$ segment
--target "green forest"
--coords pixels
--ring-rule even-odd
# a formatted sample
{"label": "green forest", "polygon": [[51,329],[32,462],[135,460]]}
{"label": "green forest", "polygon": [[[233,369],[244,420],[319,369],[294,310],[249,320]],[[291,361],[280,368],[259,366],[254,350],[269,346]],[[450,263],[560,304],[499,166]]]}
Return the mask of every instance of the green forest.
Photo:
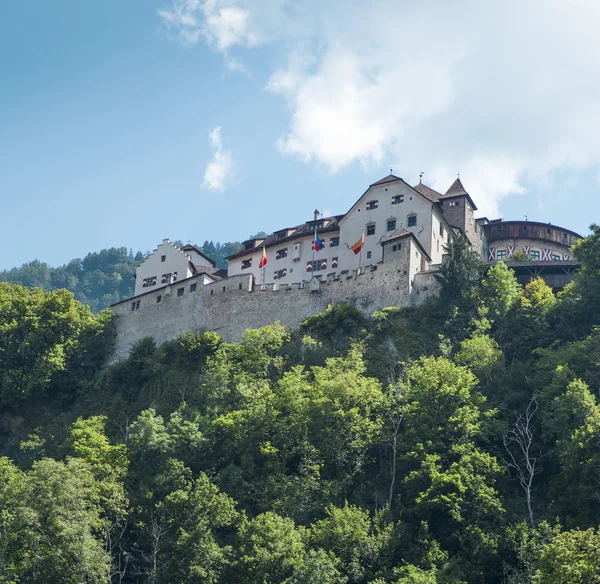
{"label": "green forest", "polygon": [[[81,303],[74,293],[35,282],[0,283],[0,583],[150,583],[346,584],[599,583],[600,577],[600,227],[593,224],[590,236],[577,242],[572,252],[583,265],[575,281],[556,296],[540,278],[521,288],[507,264],[483,265],[462,237],[449,247],[440,275],[442,295],[415,309],[388,308],[365,318],[354,306],[339,305],[305,320],[297,331],[287,331],[276,322],[264,329],[248,330],[239,343],[224,342],[216,333],[185,333],[159,347],[149,338],[138,343],[125,361],[109,364],[114,334],[112,312]],[[134,266],[138,258],[122,250],[120,264]]]}

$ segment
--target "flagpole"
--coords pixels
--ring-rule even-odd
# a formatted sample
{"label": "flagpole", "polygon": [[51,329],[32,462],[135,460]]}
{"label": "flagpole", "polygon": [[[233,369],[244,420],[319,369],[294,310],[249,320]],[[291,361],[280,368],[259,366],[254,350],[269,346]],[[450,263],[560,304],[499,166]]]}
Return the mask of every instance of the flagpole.
{"label": "flagpole", "polygon": [[[266,273],[266,253],[264,245],[263,244],[263,249],[260,262],[261,268],[261,290],[264,289],[265,285]],[[263,259],[265,260],[263,263]]]}
{"label": "flagpole", "polygon": [[316,239],[317,227],[315,224],[315,231],[313,239],[313,247],[312,261],[311,270],[311,278],[314,277],[313,271],[314,269],[315,256],[316,246]]}
{"label": "flagpole", "polygon": [[363,228],[361,239],[361,245],[359,255],[359,274],[360,272],[362,260],[362,249],[364,246],[364,230]]}

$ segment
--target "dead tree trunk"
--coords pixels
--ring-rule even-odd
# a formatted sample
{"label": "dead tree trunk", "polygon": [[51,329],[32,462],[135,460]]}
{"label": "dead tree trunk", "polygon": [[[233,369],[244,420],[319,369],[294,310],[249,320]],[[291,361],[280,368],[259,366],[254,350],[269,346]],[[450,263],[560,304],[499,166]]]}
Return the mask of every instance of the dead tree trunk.
{"label": "dead tree trunk", "polygon": [[513,470],[525,495],[527,506],[529,522],[533,527],[534,519],[532,502],[533,478],[542,471],[540,463],[545,454],[533,455],[534,443],[534,433],[533,420],[538,408],[537,402],[534,396],[528,405],[525,412],[521,414],[516,414],[516,420],[513,426],[503,437],[504,448],[508,456],[505,460],[508,471]]}
{"label": "dead tree trunk", "polygon": [[390,513],[393,501],[396,476],[397,460],[397,446],[402,422],[404,415],[404,408],[402,390],[402,386],[397,382],[393,373],[390,380],[391,395],[389,417],[392,429],[391,454],[391,476],[388,497],[387,512]]}

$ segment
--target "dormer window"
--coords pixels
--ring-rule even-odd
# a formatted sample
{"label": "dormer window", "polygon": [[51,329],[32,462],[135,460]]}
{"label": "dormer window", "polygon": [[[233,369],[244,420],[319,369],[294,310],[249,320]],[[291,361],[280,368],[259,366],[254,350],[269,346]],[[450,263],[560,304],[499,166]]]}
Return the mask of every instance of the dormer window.
{"label": "dormer window", "polygon": [[244,249],[246,250],[250,250],[254,248],[254,241],[249,241],[244,244]]}
{"label": "dormer window", "polygon": [[280,240],[285,238],[286,237],[286,233],[285,231],[277,234],[277,240]]}
{"label": "dormer window", "polygon": [[378,200],[368,201],[366,209],[369,210],[373,210],[377,208],[378,208]]}

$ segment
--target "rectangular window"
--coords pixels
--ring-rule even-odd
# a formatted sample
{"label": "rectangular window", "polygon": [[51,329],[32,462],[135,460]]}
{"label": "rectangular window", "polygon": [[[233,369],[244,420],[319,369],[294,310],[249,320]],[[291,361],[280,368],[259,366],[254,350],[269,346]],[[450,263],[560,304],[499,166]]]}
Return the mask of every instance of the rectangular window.
{"label": "rectangular window", "polygon": [[378,208],[378,201],[376,200],[372,201],[369,201],[367,204],[367,210],[373,210],[377,208]]}
{"label": "rectangular window", "polygon": [[161,283],[164,284],[170,284],[171,282],[175,282],[177,279],[177,272],[174,272],[170,273],[162,274],[161,279]]}
{"label": "rectangular window", "polygon": [[197,288],[197,284],[195,283],[194,283],[190,285],[190,292],[195,292]]}
{"label": "rectangular window", "polygon": [[287,257],[288,253],[288,252],[287,248],[277,250],[275,258],[277,260]]}
{"label": "rectangular window", "polygon": [[316,260],[312,262],[312,272],[322,271],[327,269],[327,261],[325,260]]}
{"label": "rectangular window", "polygon": [[375,224],[371,224],[366,226],[366,234],[367,236],[376,234],[375,233]]}
{"label": "rectangular window", "polygon": [[136,301],[136,309],[137,311],[140,307],[140,300]]}
{"label": "rectangular window", "polygon": [[540,252],[536,250],[531,250],[530,255],[531,259],[534,260],[540,260]]}
{"label": "rectangular window", "polygon": [[156,301],[158,303],[160,303],[162,300],[162,295],[158,295]]}
{"label": "rectangular window", "polygon": [[392,198],[392,204],[399,204],[403,203],[404,197],[403,195],[397,195]]}
{"label": "rectangular window", "polygon": [[135,300],[132,304],[132,311],[136,310],[135,309],[135,303],[136,305]]}
{"label": "rectangular window", "polygon": [[367,253],[367,259],[371,259],[372,257],[372,253],[373,252],[369,251]]}
{"label": "rectangular window", "polygon": [[165,262],[166,260],[166,255],[162,255],[161,258],[161,262]]}
{"label": "rectangular window", "polygon": [[417,225],[417,217],[416,215],[412,215],[408,217],[408,222],[407,220],[408,226],[409,227],[413,227]]}
{"label": "rectangular window", "polygon": [[252,265],[252,258],[245,260],[242,261],[241,266],[242,269],[246,269],[251,267]]}
{"label": "rectangular window", "polygon": [[392,220],[388,220],[387,223],[387,231],[395,231],[396,229],[396,220],[394,219]]}
{"label": "rectangular window", "polygon": [[287,274],[287,273],[286,269],[281,269],[276,272],[277,278],[280,279],[286,276]]}
{"label": "rectangular window", "polygon": [[552,259],[553,261],[557,261],[561,260],[561,256],[556,254],[552,254]]}
{"label": "rectangular window", "polygon": [[177,291],[177,297],[182,297],[184,294],[184,288],[178,288]]}
{"label": "rectangular window", "polygon": [[496,259],[500,260],[501,259],[505,259],[507,256],[507,250],[505,249],[498,249],[496,252]]}
{"label": "rectangular window", "polygon": [[330,239],[329,247],[335,247],[339,246],[339,237],[334,237]]}
{"label": "rectangular window", "polygon": [[440,235],[443,239],[444,235],[444,229],[442,224],[440,222]]}

